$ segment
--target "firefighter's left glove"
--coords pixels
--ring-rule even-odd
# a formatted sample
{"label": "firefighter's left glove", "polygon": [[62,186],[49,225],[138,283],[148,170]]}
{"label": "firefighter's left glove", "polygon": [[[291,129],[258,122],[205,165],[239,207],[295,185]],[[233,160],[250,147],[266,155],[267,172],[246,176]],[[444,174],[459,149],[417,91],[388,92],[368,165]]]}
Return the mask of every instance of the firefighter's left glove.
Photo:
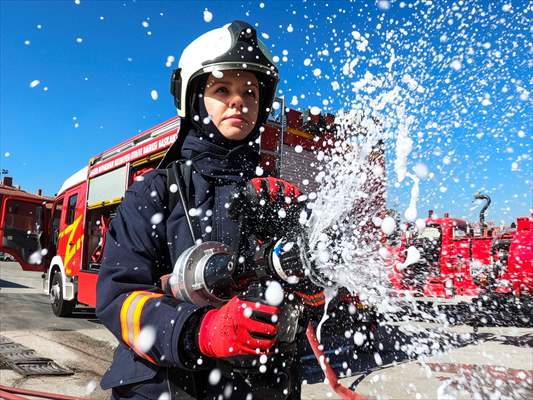
{"label": "firefighter's left glove", "polygon": [[216,358],[226,358],[240,356],[261,354],[266,352],[274,345],[277,332],[277,324],[271,320],[277,321],[277,317],[272,318],[279,313],[279,308],[257,302],[244,301],[234,296],[230,301],[219,309],[207,312],[200,325],[198,340],[200,352],[206,356]]}
{"label": "firefighter's left glove", "polygon": [[252,233],[260,240],[265,240],[286,236],[297,231],[310,213],[305,209],[305,197],[296,185],[285,180],[272,177],[264,177],[252,179],[234,193],[230,200],[228,214],[235,222],[242,218]]}

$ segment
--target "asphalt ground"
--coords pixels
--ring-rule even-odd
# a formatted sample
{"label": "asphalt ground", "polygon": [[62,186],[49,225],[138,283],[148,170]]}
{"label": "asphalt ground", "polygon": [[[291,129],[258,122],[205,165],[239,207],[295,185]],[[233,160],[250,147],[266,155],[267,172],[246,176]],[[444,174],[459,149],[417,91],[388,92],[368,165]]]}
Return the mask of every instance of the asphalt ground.
{"label": "asphalt ground", "polygon": [[[476,333],[470,325],[447,326],[418,321],[390,323],[378,329],[374,349],[355,345],[352,338],[324,336],[324,351],[339,375],[351,375],[340,380],[344,386],[354,388],[358,394],[371,398],[382,399],[533,399],[533,327],[479,327]],[[42,293],[41,273],[23,272],[17,263],[0,262],[0,335],[34,350],[41,356],[50,358],[75,372],[72,376],[54,376],[24,377],[9,369],[0,369],[0,384],[9,386],[97,399],[107,399],[110,393],[99,389],[99,380],[110,364],[116,340],[98,321],[91,309],[79,309],[72,318],[58,318],[53,315],[46,295]],[[316,360],[310,355],[301,362],[309,382],[303,385],[303,399],[336,399],[341,398],[324,382],[324,377]]]}

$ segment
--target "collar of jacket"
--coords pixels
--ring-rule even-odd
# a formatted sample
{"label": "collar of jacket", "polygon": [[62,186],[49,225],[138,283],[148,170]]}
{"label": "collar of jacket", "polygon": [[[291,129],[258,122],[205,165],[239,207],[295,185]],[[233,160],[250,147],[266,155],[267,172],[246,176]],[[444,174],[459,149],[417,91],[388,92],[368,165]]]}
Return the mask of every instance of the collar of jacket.
{"label": "collar of jacket", "polygon": [[181,155],[183,159],[191,160],[194,168],[198,172],[208,179],[219,179],[236,182],[249,179],[253,177],[260,158],[259,153],[259,146],[254,142],[245,142],[229,148],[223,146],[206,139],[203,133],[191,128],[189,131],[181,149]]}

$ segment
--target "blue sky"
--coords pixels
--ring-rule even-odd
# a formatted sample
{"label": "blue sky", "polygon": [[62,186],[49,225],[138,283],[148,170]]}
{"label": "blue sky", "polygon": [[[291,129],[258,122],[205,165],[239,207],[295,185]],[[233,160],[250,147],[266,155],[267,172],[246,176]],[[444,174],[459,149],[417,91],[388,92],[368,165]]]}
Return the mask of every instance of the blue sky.
{"label": "blue sky", "polygon": [[[297,1],[238,2],[234,1],[1,1],[0,129],[1,165],[27,191],[43,188],[46,194],[54,194],[69,175],[86,165],[90,157],[176,114],[168,91],[171,68],[164,66],[169,55],[178,59],[181,50],[197,35],[238,18],[256,25],[275,55],[280,58],[279,66],[283,81],[279,88],[289,101],[296,95],[295,108],[317,106],[331,112],[361,104],[367,107],[382,94],[391,93],[397,87],[397,98],[379,112],[391,136],[387,142],[389,205],[404,211],[409,202],[409,179],[396,186],[392,164],[396,156],[393,136],[399,125],[397,114],[400,104],[413,119],[408,129],[414,145],[408,159],[408,168],[423,164],[431,173],[420,182],[419,214],[425,214],[429,208],[476,220],[480,206],[472,203],[472,195],[480,189],[494,199],[487,218],[509,223],[517,216],[529,214],[532,204],[531,115],[531,71],[530,14],[526,1],[464,2],[461,7],[451,2],[406,1]],[[368,71],[372,74],[360,90],[353,91]],[[203,18],[206,7],[213,14],[210,23]],[[157,101],[151,98],[152,89],[160,93]],[[386,66],[395,56],[392,72]]]}

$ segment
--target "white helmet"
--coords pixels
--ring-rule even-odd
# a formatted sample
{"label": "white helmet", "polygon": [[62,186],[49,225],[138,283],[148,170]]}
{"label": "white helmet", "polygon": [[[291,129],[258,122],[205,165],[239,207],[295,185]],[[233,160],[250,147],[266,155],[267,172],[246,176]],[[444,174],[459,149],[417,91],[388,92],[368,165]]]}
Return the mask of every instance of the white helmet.
{"label": "white helmet", "polygon": [[278,71],[273,61],[272,55],[266,47],[257,37],[256,30],[246,22],[240,21],[233,21],[232,23],[206,33],[197,38],[185,48],[179,61],[178,68],[173,71],[171,82],[171,92],[180,117],[190,117],[193,92],[196,88],[195,81],[199,76],[218,70],[243,69],[256,73],[260,82],[261,97],[259,121],[265,120],[273,101],[278,81]]}

